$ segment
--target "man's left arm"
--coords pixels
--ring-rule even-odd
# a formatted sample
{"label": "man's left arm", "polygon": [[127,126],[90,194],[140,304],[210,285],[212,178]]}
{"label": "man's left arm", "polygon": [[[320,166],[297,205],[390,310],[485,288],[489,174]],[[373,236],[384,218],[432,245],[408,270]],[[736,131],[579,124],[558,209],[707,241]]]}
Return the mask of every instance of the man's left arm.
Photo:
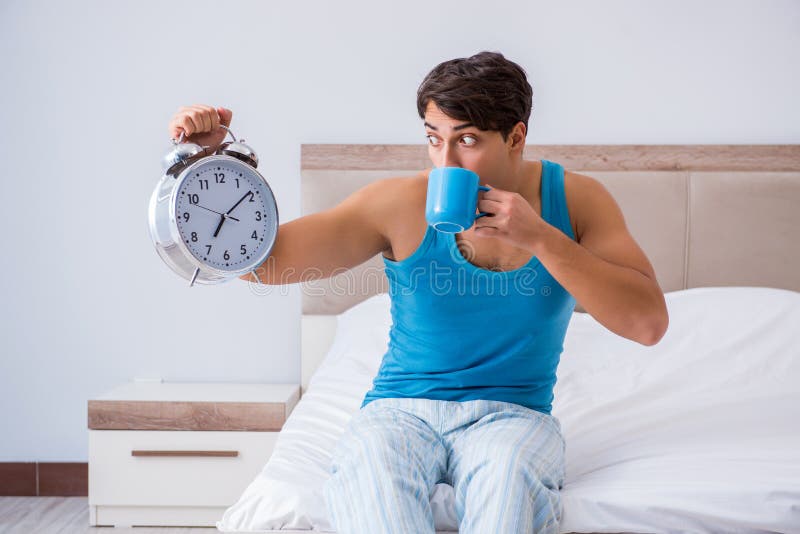
{"label": "man's left arm", "polygon": [[649,260],[628,231],[621,210],[611,195],[598,180],[569,172],[568,208],[576,223],[578,243],[572,240],[557,228],[545,224],[532,247],[535,254],[553,277],[599,322],[614,333],[645,345],[654,345],[662,338],[667,329],[669,320],[664,296]]}

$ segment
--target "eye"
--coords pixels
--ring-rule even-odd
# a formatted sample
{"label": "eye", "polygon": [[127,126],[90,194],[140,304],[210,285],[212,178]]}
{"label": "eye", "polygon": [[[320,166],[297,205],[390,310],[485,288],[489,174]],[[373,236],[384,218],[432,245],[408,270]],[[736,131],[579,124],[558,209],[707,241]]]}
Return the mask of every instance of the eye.
{"label": "eye", "polygon": [[439,140],[434,136],[429,134],[426,136],[428,140],[430,145],[434,146],[438,146],[439,142]]}
{"label": "eye", "polygon": [[462,137],[462,141],[464,141],[466,146],[472,146],[476,144],[478,140],[474,137],[470,135],[464,135],[466,136]]}

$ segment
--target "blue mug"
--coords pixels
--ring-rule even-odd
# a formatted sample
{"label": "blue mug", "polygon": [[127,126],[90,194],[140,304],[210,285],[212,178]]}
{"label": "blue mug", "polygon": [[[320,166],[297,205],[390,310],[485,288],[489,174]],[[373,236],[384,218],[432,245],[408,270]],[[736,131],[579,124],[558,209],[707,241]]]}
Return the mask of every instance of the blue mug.
{"label": "blue mug", "polygon": [[425,215],[428,223],[440,232],[451,233],[461,232],[471,227],[477,218],[487,215],[487,213],[476,213],[479,190],[490,191],[489,187],[479,185],[479,175],[467,169],[458,167],[436,167],[429,172]]}

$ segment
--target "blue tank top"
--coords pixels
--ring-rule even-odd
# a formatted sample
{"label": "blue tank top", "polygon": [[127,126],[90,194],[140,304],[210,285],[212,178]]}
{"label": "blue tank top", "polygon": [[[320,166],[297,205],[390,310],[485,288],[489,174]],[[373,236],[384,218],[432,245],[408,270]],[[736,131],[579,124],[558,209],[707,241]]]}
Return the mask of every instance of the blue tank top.
{"label": "blue tank top", "polygon": [[[440,233],[429,224],[422,242],[412,255],[398,262],[383,257],[389,288],[392,321],[388,347],[376,376],[362,403],[362,408],[374,399],[404,397],[459,401],[482,399],[511,402],[545,413],[551,412],[556,373],[566,331],[576,301],[548,272],[535,256],[519,269],[499,272],[480,268],[467,261],[456,244],[455,234]],[[564,168],[557,163],[542,160],[541,197],[542,219],[575,240],[567,209],[564,188]]]}

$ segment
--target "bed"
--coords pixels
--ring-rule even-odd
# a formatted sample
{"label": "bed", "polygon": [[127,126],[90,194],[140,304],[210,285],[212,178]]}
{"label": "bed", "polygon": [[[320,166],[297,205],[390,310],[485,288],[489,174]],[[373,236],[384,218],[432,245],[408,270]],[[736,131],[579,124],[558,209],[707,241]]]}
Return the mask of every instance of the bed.
{"label": "bed", "polygon": [[[630,231],[651,259],[670,311],[670,329],[658,345],[646,347],[612,334],[577,306],[568,329],[554,393],[553,413],[561,422],[567,446],[567,478],[562,494],[564,505],[561,532],[800,532],[800,237],[800,145],[653,146],[572,146],[527,146],[526,159],[547,159],[602,181],[620,204]],[[302,398],[285,424],[269,462],[217,524],[218,530],[231,533],[332,531],[321,495],[332,448],[369,387],[386,347],[391,320],[387,287],[379,255],[353,270],[303,285],[302,348]],[[303,145],[302,150],[302,197],[304,214],[328,208],[371,180],[408,174],[429,166],[424,145]],[[437,532],[457,531],[450,486],[438,484],[431,498]]]}

